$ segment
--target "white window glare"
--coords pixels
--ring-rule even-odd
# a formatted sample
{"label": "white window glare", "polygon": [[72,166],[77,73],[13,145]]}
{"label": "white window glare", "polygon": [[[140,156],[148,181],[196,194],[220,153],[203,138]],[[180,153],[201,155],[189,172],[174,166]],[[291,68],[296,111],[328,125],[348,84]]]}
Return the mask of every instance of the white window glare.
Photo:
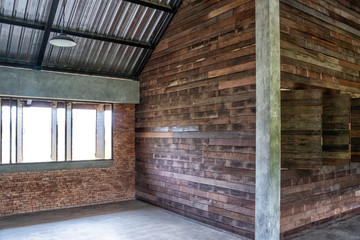
{"label": "white window glare", "polygon": [[29,99],[18,99],[0,98],[0,116],[1,132],[0,130],[1,147],[0,164],[32,163],[39,162],[55,162],[60,161],[83,160],[112,159],[112,104],[106,104],[56,101],[48,101]]}
{"label": "white window glare", "polygon": [[72,114],[73,119],[72,124],[72,160],[81,160],[96,159],[95,155],[96,135],[96,109],[73,109]]}
{"label": "white window glare", "polygon": [[45,162],[52,161],[51,154],[51,140],[52,136],[51,131],[51,107],[24,107],[23,110],[23,162]]}

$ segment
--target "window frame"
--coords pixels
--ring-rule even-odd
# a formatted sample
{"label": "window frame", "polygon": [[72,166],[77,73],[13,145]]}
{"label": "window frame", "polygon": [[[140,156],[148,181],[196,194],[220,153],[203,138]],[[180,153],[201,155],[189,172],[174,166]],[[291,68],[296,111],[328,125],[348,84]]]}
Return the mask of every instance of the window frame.
{"label": "window frame", "polygon": [[[0,96],[0,163],[0,173],[27,172],[44,171],[87,168],[98,168],[113,167],[113,160],[114,132],[113,134],[114,107],[113,103],[104,102],[86,101],[58,100],[60,99],[43,99],[29,98]],[[65,159],[60,161],[58,159],[58,142],[56,145],[56,160],[52,160],[41,162],[17,162],[15,158],[11,161],[12,152],[18,152],[16,138],[17,140],[17,133],[15,137],[15,146],[12,148],[12,143],[14,136],[10,133],[10,158],[9,163],[2,163],[2,143],[3,123],[2,119],[3,115],[2,108],[4,100],[7,101],[10,108],[10,132],[13,132],[11,128],[13,124],[17,124],[17,117],[13,120],[11,107],[15,106],[14,102],[16,102],[16,114],[18,111],[18,103],[31,100],[32,101],[49,103],[52,111],[53,111],[51,105],[55,102],[57,107],[59,103],[63,104],[65,111]],[[102,158],[78,160],[67,159],[67,146],[68,142],[67,129],[68,125],[67,107],[68,103],[79,105],[83,104],[94,105],[104,105],[104,115],[106,110],[106,105],[109,105],[111,110],[111,144],[110,148],[111,152],[111,158],[109,159]],[[70,131],[72,132],[72,106],[71,109],[71,127]],[[58,121],[58,117],[56,113],[56,124]],[[72,140],[70,144],[71,152],[72,150]],[[58,138],[58,134],[56,130],[55,136]],[[51,133],[51,138],[54,138],[53,133]],[[106,144],[104,142],[104,153]],[[51,126],[53,123],[53,119],[52,121]],[[72,138],[72,133],[70,137]],[[21,138],[23,138],[22,134]]]}

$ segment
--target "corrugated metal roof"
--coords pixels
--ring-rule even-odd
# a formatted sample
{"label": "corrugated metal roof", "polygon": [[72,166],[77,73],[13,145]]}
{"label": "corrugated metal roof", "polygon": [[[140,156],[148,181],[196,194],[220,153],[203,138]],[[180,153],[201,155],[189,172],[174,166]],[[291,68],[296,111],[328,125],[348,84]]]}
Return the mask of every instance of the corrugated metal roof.
{"label": "corrugated metal roof", "polygon": [[0,0],[0,14],[5,16],[22,19],[45,23],[49,14],[50,6],[51,1],[47,0]]}
{"label": "corrugated metal roof", "polygon": [[177,0],[149,0],[152,2],[158,3],[170,6],[174,6],[174,5],[176,1]]}
{"label": "corrugated metal roof", "polygon": [[[135,47],[118,44],[95,40],[76,37],[71,36],[77,43],[76,47],[70,48],[61,48],[48,45],[45,54],[43,65],[45,67],[68,70],[81,71],[94,73],[98,72],[99,74],[104,73],[113,74],[115,75],[119,72],[126,76],[126,75],[130,76],[133,72],[135,65],[144,54],[144,49]],[[53,32],[50,37],[56,36]]]}
{"label": "corrugated metal roof", "polygon": [[[161,34],[181,2],[176,0],[141,0],[137,1],[127,0],[66,0],[65,17],[64,23],[62,22],[63,0],[1,0],[0,5],[0,41],[7,44],[0,45],[0,64],[9,64],[28,67],[32,66],[36,69],[54,70],[90,74],[136,78],[144,64],[159,40],[158,34]],[[64,24],[65,32],[73,34],[72,38],[76,41],[77,45],[72,48],[64,48],[54,47],[46,42],[58,33]],[[52,15],[54,20],[51,28],[45,28]],[[50,35],[43,33],[50,30]],[[55,6],[54,11],[50,10]]]}
{"label": "corrugated metal roof", "polygon": [[24,63],[30,63],[35,60],[38,50],[39,46],[39,39],[42,39],[43,32],[39,30],[22,27],[0,23],[0,61],[7,61],[11,63],[17,63],[15,62]]}
{"label": "corrugated metal roof", "polygon": [[[136,4],[123,1],[115,0],[100,1],[96,0],[88,0],[86,1],[67,1],[65,13],[65,29],[72,29],[84,31],[90,33],[97,33],[110,36],[150,43],[159,29],[167,14],[161,11],[153,9]],[[62,9],[58,7],[54,22],[54,26],[61,28],[62,24]],[[63,2],[62,0],[59,3],[60,6]]]}

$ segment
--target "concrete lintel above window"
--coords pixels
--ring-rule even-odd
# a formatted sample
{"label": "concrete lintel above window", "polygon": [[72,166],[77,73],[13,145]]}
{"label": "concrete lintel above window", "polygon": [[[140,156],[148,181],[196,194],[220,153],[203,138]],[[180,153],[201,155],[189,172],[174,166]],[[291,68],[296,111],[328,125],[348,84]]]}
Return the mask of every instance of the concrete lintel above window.
{"label": "concrete lintel above window", "polygon": [[11,97],[21,97],[47,99],[69,100],[76,101],[89,101],[115,103],[128,103],[135,104],[139,103],[139,82],[131,80],[81,75],[67,74],[14,68],[0,67],[0,95]]}
{"label": "concrete lintel above window", "polygon": [[24,163],[10,164],[6,164],[0,165],[0,174],[4,173],[25,172],[51,171],[56,170],[78,169],[87,168],[104,168],[113,166],[113,160],[85,160],[83,161],[78,161],[58,162],[54,162],[32,163]]}

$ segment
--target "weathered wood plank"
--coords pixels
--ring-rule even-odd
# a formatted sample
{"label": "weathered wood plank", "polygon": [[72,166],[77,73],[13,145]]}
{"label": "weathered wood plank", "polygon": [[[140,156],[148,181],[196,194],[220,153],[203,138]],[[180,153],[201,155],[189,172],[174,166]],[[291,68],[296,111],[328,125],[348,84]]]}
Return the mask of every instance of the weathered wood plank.
{"label": "weathered wood plank", "polygon": [[219,83],[219,87],[217,87],[221,90],[222,89],[232,88],[235,87],[251,85],[251,84],[255,84],[256,80],[255,76],[250,76],[252,77],[242,79],[234,80],[230,81],[222,82]]}
{"label": "weathered wood plank", "polygon": [[345,94],[339,94],[337,95],[324,95],[323,100],[324,104],[323,109],[323,152],[322,156],[324,165],[335,165],[345,166],[350,164],[350,133],[349,129],[350,119],[350,99],[349,95]]}
{"label": "weathered wood plank", "polygon": [[351,162],[360,162],[360,111],[360,98],[355,98],[357,99],[351,99]]}
{"label": "weathered wood plank", "polygon": [[140,76],[141,104],[137,106],[136,117],[136,143],[137,151],[136,160],[137,176],[136,185],[139,198],[195,219],[253,238],[254,233],[255,193],[255,92],[255,0],[229,0],[211,1],[192,1],[183,3]]}
{"label": "weathered wood plank", "polygon": [[252,138],[256,137],[252,134],[245,134],[237,132],[182,132],[176,132],[178,133],[174,133],[173,137],[176,138],[190,138],[195,139],[193,138],[210,139],[231,139],[248,138]]}
{"label": "weathered wood plank", "polygon": [[285,3],[291,6],[307,13],[323,21],[339,28],[357,35],[358,36],[360,36],[360,30],[354,28],[348,25],[347,24],[333,18],[315,10],[307,6],[302,4],[298,1],[294,0],[281,0],[282,3]]}
{"label": "weathered wood plank", "polygon": [[[296,91],[283,91],[281,95],[282,103],[281,115],[282,139],[282,168],[293,169],[320,169],[322,165],[321,158],[322,151],[321,148],[322,120],[322,90],[298,90]],[[312,105],[308,105],[309,101],[311,101]],[[292,104],[285,104],[289,102]]]}
{"label": "weathered wood plank", "polygon": [[173,133],[168,133],[152,132],[143,132],[141,133],[136,133],[135,136],[141,138],[171,138],[173,137]]}
{"label": "weathered wood plank", "polygon": [[[281,0],[281,56],[282,87],[290,89],[307,89],[320,88],[324,93],[331,94],[348,93],[355,97],[359,97],[360,84],[358,76],[360,62],[356,58],[360,52],[359,19],[360,9],[357,1],[343,0]],[[325,221],[339,216],[359,207],[355,194],[358,188],[351,183],[357,184],[360,172],[355,164],[348,166],[348,155],[344,153],[348,146],[348,136],[337,129],[346,128],[346,110],[336,110],[324,115],[324,145],[321,160],[332,165],[324,165],[318,171],[299,170],[282,171],[282,183],[281,230],[284,236],[306,229],[314,225],[314,221]],[[360,161],[360,141],[352,137],[352,161]],[[360,133],[357,129],[360,125],[359,114],[353,111],[351,135]],[[298,165],[307,164],[311,151],[304,148],[304,152],[297,157]],[[283,135],[283,141],[292,141],[292,135]],[[283,149],[290,153],[293,149],[286,144]],[[293,105],[297,106],[299,101],[285,103],[289,106]],[[309,106],[313,106],[313,101],[307,101]],[[305,134],[298,134],[304,139]],[[304,113],[304,108],[298,109]],[[303,139],[303,145],[308,145]],[[289,116],[292,111],[287,111]]]}

